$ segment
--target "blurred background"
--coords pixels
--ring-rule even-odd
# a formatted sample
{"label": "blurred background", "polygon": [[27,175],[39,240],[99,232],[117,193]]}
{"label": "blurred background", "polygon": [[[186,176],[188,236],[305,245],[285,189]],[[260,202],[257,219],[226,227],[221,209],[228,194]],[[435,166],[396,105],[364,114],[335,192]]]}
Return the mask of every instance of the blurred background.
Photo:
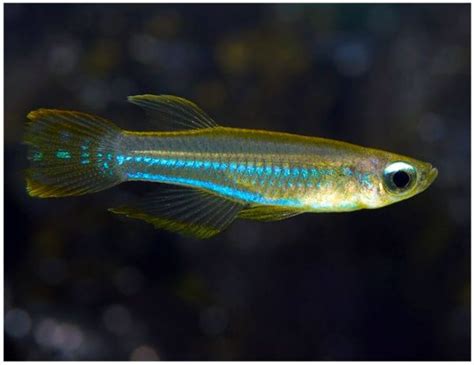
{"label": "blurred background", "polygon": [[[5,329],[5,359],[16,360],[470,360],[470,5],[310,4],[279,4],[201,5],[5,4]],[[22,170],[27,166],[25,146],[21,144],[26,114],[34,108],[47,107],[83,111],[109,118],[122,127],[135,130],[156,129],[139,109],[125,101],[128,94],[174,94],[191,99],[225,126],[268,129],[331,138],[405,154],[434,164],[440,171],[438,179],[426,192],[412,199],[382,209],[341,214],[307,214],[276,223],[241,221],[210,241],[199,241],[158,230],[143,222],[121,218],[105,211],[125,199],[152,189],[151,184],[131,183],[89,196],[46,200],[27,197]]]}

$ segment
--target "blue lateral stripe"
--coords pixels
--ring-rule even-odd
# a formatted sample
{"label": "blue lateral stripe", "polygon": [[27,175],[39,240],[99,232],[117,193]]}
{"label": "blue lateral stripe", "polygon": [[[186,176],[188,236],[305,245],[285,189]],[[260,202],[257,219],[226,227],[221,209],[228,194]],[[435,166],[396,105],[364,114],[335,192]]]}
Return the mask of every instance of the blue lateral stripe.
{"label": "blue lateral stripe", "polygon": [[186,185],[210,190],[226,197],[235,198],[245,202],[265,204],[274,204],[282,206],[295,207],[302,207],[298,199],[280,199],[274,200],[268,199],[257,193],[248,192],[209,182],[186,178],[178,177],[173,177],[162,175],[137,172],[138,173],[127,173],[128,179],[152,181],[157,181],[167,183],[173,183]]}

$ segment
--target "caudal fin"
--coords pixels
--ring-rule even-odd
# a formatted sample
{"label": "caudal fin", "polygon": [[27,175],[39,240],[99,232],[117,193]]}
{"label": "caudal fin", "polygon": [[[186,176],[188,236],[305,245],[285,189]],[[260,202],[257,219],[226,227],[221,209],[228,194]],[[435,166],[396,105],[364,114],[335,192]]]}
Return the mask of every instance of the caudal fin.
{"label": "caudal fin", "polygon": [[31,112],[26,116],[29,120],[24,141],[29,145],[28,158],[31,162],[31,166],[27,171],[27,191],[31,196],[44,198],[80,195],[99,191],[113,186],[123,181],[120,172],[116,167],[115,158],[116,144],[120,137],[121,130],[111,122],[99,117],[77,112],[46,109],[41,109]]}

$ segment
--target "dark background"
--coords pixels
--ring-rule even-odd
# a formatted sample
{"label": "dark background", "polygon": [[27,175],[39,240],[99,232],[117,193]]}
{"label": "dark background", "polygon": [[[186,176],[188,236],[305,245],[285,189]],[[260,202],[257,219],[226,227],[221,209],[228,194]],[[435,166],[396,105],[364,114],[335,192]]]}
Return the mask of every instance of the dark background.
{"label": "dark background", "polygon": [[[294,5],[5,5],[5,10],[5,357],[9,360],[125,360],[129,359],[214,360],[469,360],[470,354],[470,4],[445,5],[330,5],[316,4]],[[424,194],[382,209],[340,214],[307,214],[286,221],[271,223],[241,221],[213,240],[199,241],[152,229],[152,225],[115,216],[105,210],[123,199],[153,188],[150,184],[127,184],[96,194],[75,198],[43,200],[27,197],[22,171],[27,165],[22,138],[27,112],[38,107],[52,107],[96,113],[132,130],[152,129],[141,110],[126,102],[126,96],[145,93],[174,94],[193,100],[220,123],[227,126],[269,129],[338,139],[409,155],[434,164],[440,170],[438,179]]]}

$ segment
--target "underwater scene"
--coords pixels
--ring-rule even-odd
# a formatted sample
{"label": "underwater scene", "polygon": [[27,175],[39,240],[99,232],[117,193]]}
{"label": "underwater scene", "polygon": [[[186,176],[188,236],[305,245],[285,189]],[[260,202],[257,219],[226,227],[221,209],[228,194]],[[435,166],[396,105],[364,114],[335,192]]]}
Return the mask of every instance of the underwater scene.
{"label": "underwater scene", "polygon": [[470,4],[6,4],[4,8],[4,214],[4,360],[310,360],[470,360],[470,242],[471,130],[470,119]]}

